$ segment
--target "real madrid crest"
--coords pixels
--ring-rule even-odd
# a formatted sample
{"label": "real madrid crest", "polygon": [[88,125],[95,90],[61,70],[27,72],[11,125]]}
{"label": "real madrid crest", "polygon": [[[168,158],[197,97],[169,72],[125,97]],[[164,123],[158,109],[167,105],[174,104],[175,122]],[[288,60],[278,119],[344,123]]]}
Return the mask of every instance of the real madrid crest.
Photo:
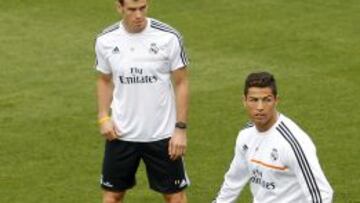
{"label": "real madrid crest", "polygon": [[159,48],[156,43],[151,43],[150,46],[149,52],[155,54],[157,54],[159,52]]}
{"label": "real madrid crest", "polygon": [[270,155],[272,160],[274,161],[278,160],[279,156],[278,151],[276,148],[273,148]]}

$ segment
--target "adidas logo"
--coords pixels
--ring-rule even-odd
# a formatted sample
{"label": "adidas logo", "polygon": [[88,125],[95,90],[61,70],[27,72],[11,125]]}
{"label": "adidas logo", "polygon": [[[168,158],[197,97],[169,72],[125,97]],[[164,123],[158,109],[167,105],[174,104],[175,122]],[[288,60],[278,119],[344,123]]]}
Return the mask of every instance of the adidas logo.
{"label": "adidas logo", "polygon": [[112,51],[113,54],[118,54],[120,52],[118,47],[116,46]]}
{"label": "adidas logo", "polygon": [[109,182],[104,182],[101,184],[107,187],[112,188],[114,186]]}
{"label": "adidas logo", "polygon": [[115,187],[108,181],[104,181],[103,179],[103,175],[101,175],[100,180],[100,184],[110,188]]}
{"label": "adidas logo", "polygon": [[182,188],[187,185],[187,183],[185,179],[179,180],[180,179],[176,180],[175,181],[175,185],[176,185],[180,188]]}
{"label": "adidas logo", "polygon": [[179,186],[181,188],[187,185],[187,183],[185,179],[183,179]]}

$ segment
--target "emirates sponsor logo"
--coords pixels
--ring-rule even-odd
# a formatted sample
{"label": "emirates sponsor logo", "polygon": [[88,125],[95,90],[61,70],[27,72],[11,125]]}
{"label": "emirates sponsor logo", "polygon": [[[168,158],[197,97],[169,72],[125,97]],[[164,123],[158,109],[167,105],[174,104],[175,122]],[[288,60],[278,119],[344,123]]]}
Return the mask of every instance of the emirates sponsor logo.
{"label": "emirates sponsor logo", "polygon": [[259,185],[264,188],[268,190],[272,190],[276,187],[274,182],[269,182],[263,179],[263,174],[260,170],[256,169],[253,169],[251,173],[250,181],[251,183]]}

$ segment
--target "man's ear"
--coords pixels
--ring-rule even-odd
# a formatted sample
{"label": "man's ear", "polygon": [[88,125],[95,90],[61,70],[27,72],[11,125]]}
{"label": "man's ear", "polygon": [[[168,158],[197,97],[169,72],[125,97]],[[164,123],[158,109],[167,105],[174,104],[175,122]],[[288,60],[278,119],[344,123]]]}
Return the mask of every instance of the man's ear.
{"label": "man's ear", "polygon": [[276,107],[280,100],[280,98],[278,94],[275,98],[275,107]]}
{"label": "man's ear", "polygon": [[246,107],[246,95],[243,95],[242,98],[242,102],[244,107]]}
{"label": "man's ear", "polygon": [[116,0],[115,2],[115,6],[118,13],[121,15],[123,14],[123,7],[120,3],[120,2]]}

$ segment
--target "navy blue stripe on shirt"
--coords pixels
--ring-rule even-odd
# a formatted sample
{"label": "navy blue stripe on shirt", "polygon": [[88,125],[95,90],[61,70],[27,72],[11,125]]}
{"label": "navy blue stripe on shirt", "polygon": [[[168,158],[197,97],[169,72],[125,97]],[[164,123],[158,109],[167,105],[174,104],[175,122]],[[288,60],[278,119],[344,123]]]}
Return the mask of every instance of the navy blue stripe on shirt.
{"label": "navy blue stripe on shirt", "polygon": [[293,134],[289,129],[284,123],[285,122],[281,122],[278,127],[275,127],[290,145],[293,150],[305,180],[312,198],[312,202],[315,203],[322,203],[322,201],[320,191],[317,184],[312,171],[305,155],[304,151],[303,151],[301,146]]}
{"label": "navy blue stripe on shirt", "polygon": [[176,31],[176,30],[169,26],[165,24],[158,21],[151,20],[151,27],[167,32],[174,34],[178,39],[181,47],[181,57],[184,64],[187,64],[187,58],[184,50],[183,45],[181,34]]}
{"label": "navy blue stripe on shirt", "polygon": [[315,190],[315,194],[318,198],[320,203],[322,202],[321,194],[318,186],[316,182],[316,180],[314,176],[310,166],[308,162],[304,152],[301,147],[300,143],[298,142],[293,134],[290,130],[285,124],[286,123],[281,122],[282,127],[287,131],[290,136],[290,138],[292,138],[294,142],[299,148],[301,153],[304,158],[307,168],[307,169],[309,173],[311,178],[310,179],[312,182]]}
{"label": "navy blue stripe on shirt", "polygon": [[103,30],[100,34],[97,35],[97,38],[101,36],[116,30],[120,28],[120,23],[118,22],[114,24],[110,26],[109,26]]}
{"label": "navy blue stripe on shirt", "polygon": [[186,65],[188,64],[188,60],[185,52],[184,49],[181,35],[174,29],[167,25],[159,22],[157,21],[152,20],[151,23],[151,27],[162,31],[174,34],[177,38],[179,42],[180,47],[181,49],[180,56],[184,65]]}

